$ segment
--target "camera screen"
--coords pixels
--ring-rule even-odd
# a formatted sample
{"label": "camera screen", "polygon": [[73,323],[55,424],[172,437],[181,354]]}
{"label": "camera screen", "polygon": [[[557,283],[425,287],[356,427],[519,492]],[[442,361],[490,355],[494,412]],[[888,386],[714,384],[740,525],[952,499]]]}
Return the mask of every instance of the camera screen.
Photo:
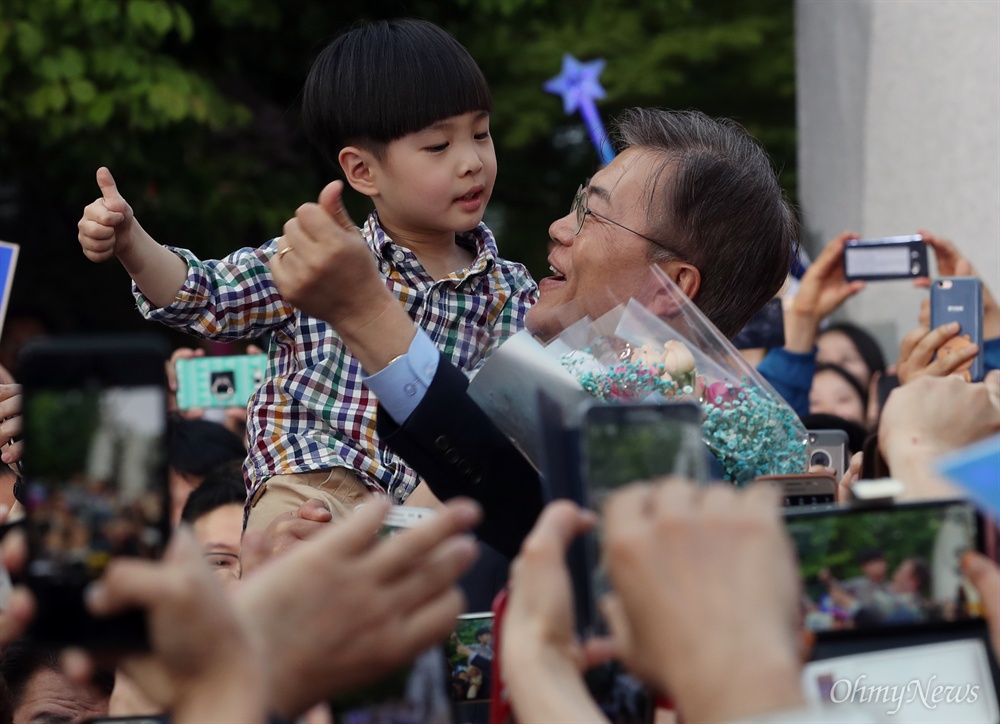
{"label": "camera screen", "polygon": [[655,410],[619,407],[600,408],[608,414],[587,421],[584,432],[584,472],[590,505],[595,511],[600,509],[608,493],[618,487],[635,481],[649,480],[666,475],[677,474],[700,480],[704,478],[705,452],[698,425],[678,419],[672,419]]}
{"label": "camera screen", "polygon": [[907,276],[910,272],[910,246],[903,244],[898,245],[863,247],[847,247],[844,254],[845,272],[848,277],[872,275],[894,275]]}
{"label": "camera screen", "polygon": [[[670,414],[681,413],[666,406],[635,407],[623,406],[590,408],[583,430],[583,476],[589,508],[599,512],[609,494],[617,488],[631,483],[673,474],[685,476],[698,481],[705,480],[706,455],[699,424]],[[596,564],[600,557],[601,521],[588,538],[591,558],[596,568],[590,572],[589,588],[593,603],[611,590],[610,580],[604,568]]]}
{"label": "camera screen", "polygon": [[81,586],[99,577],[113,556],[158,557],[164,543],[166,474],[164,454],[165,398],[163,389],[156,386],[77,389],[29,389],[25,399],[25,461],[27,505],[33,549],[28,575],[59,585]]}
{"label": "camera screen", "polygon": [[960,572],[961,554],[975,548],[977,529],[975,511],[966,503],[951,504],[862,511],[840,510],[825,514],[789,516],[785,521],[798,552],[801,573],[805,586],[801,603],[805,626],[812,631],[842,630],[968,618],[976,603]]}
{"label": "camera screen", "polygon": [[459,618],[455,629],[445,644],[445,655],[448,665],[448,684],[451,700],[455,703],[467,703],[479,701],[489,701],[492,695],[492,663],[494,655],[493,626],[493,613],[466,614]]}

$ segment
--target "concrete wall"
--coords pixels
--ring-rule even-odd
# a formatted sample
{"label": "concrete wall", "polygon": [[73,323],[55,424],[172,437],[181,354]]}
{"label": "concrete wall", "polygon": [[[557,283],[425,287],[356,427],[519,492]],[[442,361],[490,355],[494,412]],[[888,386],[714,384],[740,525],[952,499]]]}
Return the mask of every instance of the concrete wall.
{"label": "concrete wall", "polygon": [[[867,237],[909,234],[922,228],[954,240],[997,296],[1000,292],[1000,2],[996,0],[796,0],[797,68],[800,195],[807,248],[814,255],[826,240],[847,228]],[[916,325],[916,316],[923,294],[906,282],[876,282],[845,306],[840,315],[866,326],[877,334],[891,360],[895,358],[899,338]]]}

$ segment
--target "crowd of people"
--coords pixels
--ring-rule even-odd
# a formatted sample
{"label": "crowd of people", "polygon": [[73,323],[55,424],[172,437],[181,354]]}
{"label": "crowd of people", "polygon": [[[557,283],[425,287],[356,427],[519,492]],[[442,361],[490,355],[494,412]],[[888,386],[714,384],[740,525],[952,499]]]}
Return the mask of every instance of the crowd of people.
{"label": "crowd of people", "polygon": [[[637,481],[612,494],[601,511],[602,559],[614,591],[601,601],[609,634],[581,640],[573,622],[573,588],[565,556],[573,540],[596,525],[598,514],[567,500],[547,501],[539,473],[468,395],[468,378],[501,342],[524,327],[544,341],[585,315],[596,319],[620,300],[638,296],[652,264],[663,270],[725,336],[732,337],[784,287],[797,249],[798,228],[766,152],[740,125],[695,113],[632,108],[616,120],[617,156],[580,189],[568,213],[549,226],[551,276],[535,284],[522,265],[503,259],[482,217],[498,170],[489,133],[490,90],[470,54],[443,30],[422,21],[400,20],[363,25],[344,33],[319,55],[306,83],[302,114],[309,139],[342,173],[265,245],[206,262],[184,248],[162,245],[145,231],[106,167],[96,174],[101,196],[85,208],[78,230],[83,252],[96,263],[117,257],[132,278],[141,314],[197,336],[226,341],[267,339],[268,373],[246,409],[217,423],[175,409],[167,432],[171,540],[160,562],[117,556],[87,592],[85,605],[98,618],[137,608],[145,612],[151,651],[106,662],[78,653],[58,659],[23,636],[39,602],[21,585],[0,592],[0,724],[91,716],[167,714],[174,722],[324,720],[330,699],[377,682],[449,637],[463,611],[488,611],[498,593],[508,592],[501,629],[476,629],[474,642],[452,643],[464,660],[447,674],[469,700],[504,689],[518,721],[600,721],[606,717],[583,677],[587,669],[614,659],[660,695],[669,696],[683,721],[865,721],[865,712],[809,706],[801,686],[804,617],[794,550],[783,520],[780,491],[769,485],[697,486],[685,480]],[[936,473],[935,459],[1000,431],[1000,309],[984,283],[983,346],[937,354],[958,329],[931,329],[925,308],[893,366],[864,329],[827,319],[865,285],[844,279],[845,233],[826,244],[785,306],[783,347],[760,351],[759,370],[803,420],[820,415],[849,432],[854,456],[837,493],[843,505],[860,478],[889,474],[906,484],[900,499],[962,498],[962,491]],[[831,600],[845,608],[888,605],[927,586],[916,559],[905,560],[890,584],[824,577]],[[1000,568],[972,550],[961,558],[962,571],[980,594],[994,652],[1000,652]],[[0,461],[16,467],[23,453],[21,388],[11,381],[0,386]],[[954,243],[922,231],[942,276],[977,275]],[[390,506],[434,509],[421,524],[388,537],[378,535]],[[359,231],[340,202],[347,183],[376,207]],[[16,529],[2,539],[3,566],[16,574],[25,567],[25,540]],[[62,499],[11,501],[0,517],[67,505]],[[977,383],[950,374],[978,353],[991,371]],[[107,473],[80,485],[92,495],[104,489]]]}

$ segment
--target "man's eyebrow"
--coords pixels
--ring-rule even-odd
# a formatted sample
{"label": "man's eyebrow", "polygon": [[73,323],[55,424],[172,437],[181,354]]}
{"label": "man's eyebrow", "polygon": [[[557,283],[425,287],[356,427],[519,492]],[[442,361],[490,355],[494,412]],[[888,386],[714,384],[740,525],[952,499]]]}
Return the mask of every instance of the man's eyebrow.
{"label": "man's eyebrow", "polygon": [[602,199],[606,202],[610,202],[610,191],[603,187],[591,184],[586,189],[587,193]]}

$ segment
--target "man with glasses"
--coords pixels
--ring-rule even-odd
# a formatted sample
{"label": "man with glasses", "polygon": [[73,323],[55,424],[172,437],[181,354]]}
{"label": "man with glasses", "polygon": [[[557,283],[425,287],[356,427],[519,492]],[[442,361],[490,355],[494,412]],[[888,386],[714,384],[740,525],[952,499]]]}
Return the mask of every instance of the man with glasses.
{"label": "man with glasses", "polygon": [[[526,316],[526,327],[541,339],[550,339],[583,315],[596,318],[641,291],[652,263],[660,266],[724,334],[731,337],[781,288],[795,251],[796,225],[765,151],[737,124],[696,113],[632,108],[615,124],[622,152],[578,191],[569,213],[550,225],[552,276],[539,281],[540,298]],[[476,534],[507,557],[513,557],[543,506],[538,474],[466,394],[467,378],[446,362],[386,289],[340,201],[340,188],[335,182],[323,190],[318,204],[305,204],[285,226],[286,242],[296,250],[273,266],[274,278],[286,300],[330,324],[370,375],[365,384],[380,400],[377,431],[381,440],[412,465],[425,481],[411,496],[411,503],[425,504],[426,485],[441,500],[464,494],[482,503],[485,517]]]}

